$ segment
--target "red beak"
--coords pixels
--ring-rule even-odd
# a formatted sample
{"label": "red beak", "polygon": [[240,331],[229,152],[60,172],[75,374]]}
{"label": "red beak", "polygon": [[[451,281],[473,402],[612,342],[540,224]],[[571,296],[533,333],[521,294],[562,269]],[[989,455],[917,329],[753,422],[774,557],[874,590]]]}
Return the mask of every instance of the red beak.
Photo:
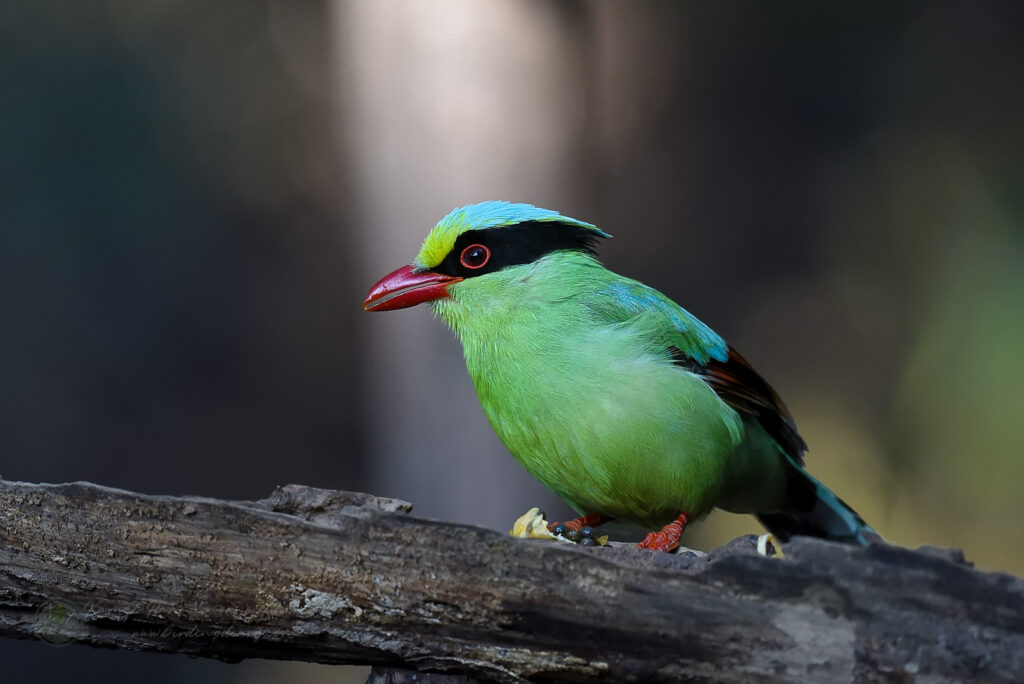
{"label": "red beak", "polygon": [[462,278],[427,271],[417,272],[410,266],[405,266],[385,276],[373,286],[366,297],[363,307],[365,311],[384,311],[410,307],[424,302],[449,297],[446,289],[448,285],[462,280]]}

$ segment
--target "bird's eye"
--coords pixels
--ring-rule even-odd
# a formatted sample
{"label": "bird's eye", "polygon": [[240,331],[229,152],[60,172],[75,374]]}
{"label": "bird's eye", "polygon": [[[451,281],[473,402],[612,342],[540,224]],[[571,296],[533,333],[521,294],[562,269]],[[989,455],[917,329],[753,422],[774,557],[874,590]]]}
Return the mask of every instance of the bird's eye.
{"label": "bird's eye", "polygon": [[487,264],[491,257],[491,252],[489,248],[481,244],[473,244],[465,248],[462,252],[460,258],[461,265],[467,268],[476,270],[481,268]]}

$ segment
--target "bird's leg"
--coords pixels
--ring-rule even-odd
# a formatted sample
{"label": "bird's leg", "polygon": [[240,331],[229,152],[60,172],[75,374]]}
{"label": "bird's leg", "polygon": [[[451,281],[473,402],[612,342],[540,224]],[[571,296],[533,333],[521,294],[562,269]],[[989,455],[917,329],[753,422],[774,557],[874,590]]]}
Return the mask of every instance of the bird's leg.
{"label": "bird's leg", "polygon": [[680,538],[688,523],[688,514],[682,513],[672,522],[666,525],[658,532],[650,532],[638,545],[639,548],[649,549],[659,551],[669,552],[678,547]]}
{"label": "bird's leg", "polygon": [[548,530],[553,531],[556,526],[562,525],[569,529],[579,530],[587,526],[597,526],[609,521],[611,519],[599,513],[590,513],[572,520],[564,522],[549,523]]}
{"label": "bird's leg", "polygon": [[585,531],[602,524],[612,519],[599,513],[589,513],[577,518],[569,521],[552,523],[548,524],[548,530],[554,534],[565,538],[574,542],[580,543],[586,538],[592,538],[592,534],[586,534]]}

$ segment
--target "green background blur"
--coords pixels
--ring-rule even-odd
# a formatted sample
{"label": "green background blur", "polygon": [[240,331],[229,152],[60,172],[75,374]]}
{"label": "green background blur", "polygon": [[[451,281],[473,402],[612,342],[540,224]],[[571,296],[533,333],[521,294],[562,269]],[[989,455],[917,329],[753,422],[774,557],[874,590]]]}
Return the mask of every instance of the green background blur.
{"label": "green background blur", "polygon": [[[370,283],[411,259],[430,226],[454,206],[486,199],[526,200],[597,224],[616,236],[601,252],[608,267],[653,284],[710,324],[746,356],[786,399],[810,448],[807,465],[893,543],[960,547],[980,568],[1024,574],[1024,359],[1024,4],[1016,2],[741,3],[489,2],[95,1],[34,0],[0,5],[0,474],[7,480],[58,482],[82,479],[150,492],[254,499],[287,482],[367,491],[412,500],[420,514],[504,529],[530,505],[543,505],[554,520],[569,511],[527,476],[494,438],[472,394],[457,344],[426,309],[370,316],[359,309]],[[3,641],[0,654],[14,681],[132,681],[359,681],[365,671],[254,661],[232,666],[173,657]],[[717,513],[687,532],[686,544],[706,549],[758,528],[754,519]]]}

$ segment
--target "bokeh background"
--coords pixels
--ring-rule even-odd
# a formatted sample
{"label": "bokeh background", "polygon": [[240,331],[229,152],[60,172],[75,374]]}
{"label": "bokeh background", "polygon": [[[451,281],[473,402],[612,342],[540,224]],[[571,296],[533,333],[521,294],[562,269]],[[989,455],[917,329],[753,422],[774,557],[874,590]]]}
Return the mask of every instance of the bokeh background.
{"label": "bokeh background", "polygon": [[[421,515],[503,529],[532,504],[559,518],[569,511],[526,475],[491,433],[463,368],[459,345],[426,308],[369,316],[359,308],[370,283],[413,257],[429,227],[452,207],[489,198],[527,201],[596,223],[616,236],[601,251],[608,267],[658,287],[719,330],[786,398],[810,447],[808,466],[895,544],[958,546],[981,568],[1024,574],[1024,356],[1024,4],[1016,2],[717,3],[637,2],[254,0],[12,0],[0,5],[0,470],[7,480],[59,482],[79,479],[150,492],[254,499],[287,482],[369,491],[412,501]],[[190,682],[361,681],[365,670],[260,661],[231,664],[2,640],[5,681],[110,681]],[[687,544],[706,549],[758,528],[754,519],[718,513],[687,532]]]}

